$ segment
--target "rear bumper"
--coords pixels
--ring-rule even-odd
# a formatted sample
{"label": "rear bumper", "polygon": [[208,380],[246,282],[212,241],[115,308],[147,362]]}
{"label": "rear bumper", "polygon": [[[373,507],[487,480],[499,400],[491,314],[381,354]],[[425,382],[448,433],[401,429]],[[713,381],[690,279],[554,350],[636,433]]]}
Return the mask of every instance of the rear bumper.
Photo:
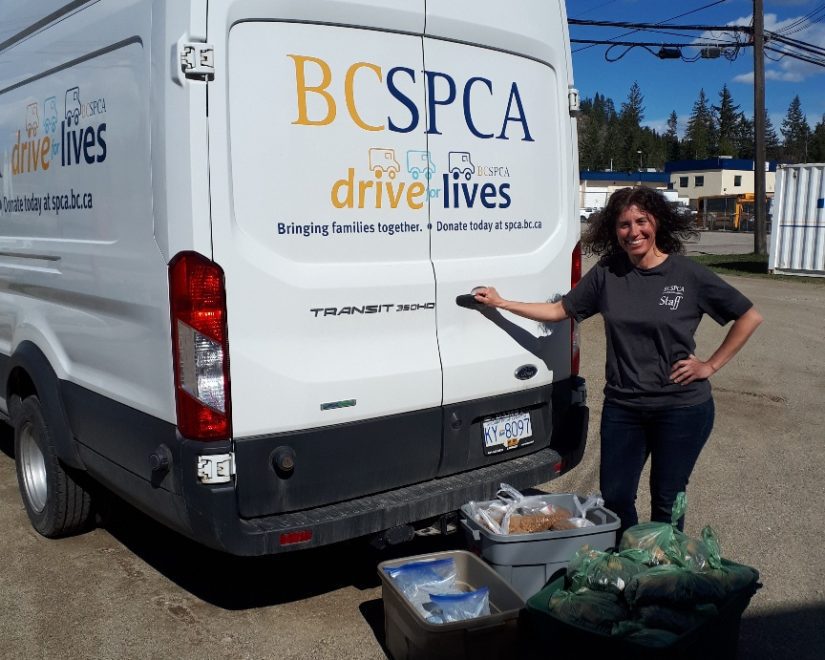
{"label": "rear bumper", "polygon": [[[470,500],[492,499],[503,481],[521,490],[550,481],[579,464],[587,437],[589,410],[584,404],[584,381],[563,383],[554,392],[552,431],[549,445],[532,452],[405,486],[329,504],[263,516],[243,518],[239,512],[235,482],[208,486],[198,480],[193,467],[204,454],[225,454],[233,448],[227,443],[200,443],[181,438],[173,425],[147,420],[143,414],[95,397],[94,416],[95,428],[78,425],[92,437],[118,438],[106,446],[90,446],[81,442],[77,445],[89,473],[104,485],[153,518],[200,543],[231,554],[247,556],[274,554],[334,543],[429,519],[458,510]],[[171,470],[159,479],[149,471],[150,454],[160,446],[169,448]],[[298,532],[311,533],[311,537],[301,543],[283,543],[284,536]],[[111,459],[128,449],[123,462]],[[135,464],[130,470],[124,463]]]}
{"label": "rear bumper", "polygon": [[[207,490],[199,488],[200,496],[211,500],[198,507],[196,493],[190,493],[187,498],[192,526],[189,535],[199,542],[235,555],[257,555],[274,554],[329,544],[379,532],[401,525],[410,524],[457,510],[469,501],[492,499],[503,481],[522,490],[547,482],[574,468],[580,461],[585,447],[590,410],[584,404],[569,407],[563,426],[563,441],[558,450],[552,446],[530,454],[445,477],[312,509],[250,519],[239,519],[233,487]],[[298,543],[282,544],[283,536],[311,530],[311,539]],[[208,511],[208,515],[198,516],[197,511]]]}
{"label": "rear bumper", "polygon": [[[286,513],[248,520],[238,519],[233,492],[227,492],[226,515],[219,516],[213,505],[210,532],[205,529],[195,536],[198,541],[236,555],[265,555],[329,544],[382,531],[397,526],[411,523],[454,511],[471,500],[493,499],[502,481],[522,490],[549,481],[575,466],[582,455],[566,458],[550,447],[532,454],[466,472],[344,502],[300,512]],[[307,530],[312,531],[311,539],[302,543],[282,544],[281,539],[284,535]],[[586,437],[586,414],[582,416],[585,426],[580,434],[582,449]]]}

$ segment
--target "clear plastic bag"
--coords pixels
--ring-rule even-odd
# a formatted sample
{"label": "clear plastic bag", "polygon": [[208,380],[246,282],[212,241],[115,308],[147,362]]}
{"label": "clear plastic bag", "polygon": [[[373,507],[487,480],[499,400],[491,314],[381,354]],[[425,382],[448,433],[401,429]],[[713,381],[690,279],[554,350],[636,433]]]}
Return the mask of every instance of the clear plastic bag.
{"label": "clear plastic bag", "polygon": [[496,495],[496,499],[485,503],[469,502],[468,506],[471,518],[482,527],[496,534],[504,535],[533,533],[543,531],[581,528],[595,526],[593,522],[586,518],[588,511],[605,503],[598,493],[592,494],[583,499],[574,495],[575,512],[549,502],[553,496],[545,493],[526,496],[509,484],[501,483]]}
{"label": "clear plastic bag", "polygon": [[483,504],[472,501],[468,503],[468,508],[470,512],[470,517],[479,525],[495,534],[501,534],[501,522],[507,510],[508,505],[498,500]]}
{"label": "clear plastic bag", "polygon": [[[569,527],[566,523],[572,518],[573,513],[562,507],[549,503],[550,494],[542,494],[525,496],[512,486],[502,483],[496,497],[507,504],[507,509],[500,524],[501,534],[529,533]],[[516,524],[510,525],[515,518]]]}
{"label": "clear plastic bag", "polygon": [[575,517],[570,518],[570,522],[577,527],[582,528],[595,526],[595,523],[587,519],[587,513],[592,509],[604,506],[604,501],[599,492],[593,492],[583,501],[578,495],[574,495],[574,502],[577,512]]}
{"label": "clear plastic bag", "polygon": [[430,614],[423,605],[430,601],[431,594],[451,593],[455,591],[456,569],[455,560],[451,557],[442,559],[412,562],[398,566],[385,568],[385,572],[406,598],[425,619]]}
{"label": "clear plastic bag", "polygon": [[430,594],[430,602],[425,604],[425,609],[429,611],[428,622],[433,623],[447,623],[477,618],[481,616],[486,616],[490,614],[489,599],[489,590],[486,586],[473,591],[443,594]]}

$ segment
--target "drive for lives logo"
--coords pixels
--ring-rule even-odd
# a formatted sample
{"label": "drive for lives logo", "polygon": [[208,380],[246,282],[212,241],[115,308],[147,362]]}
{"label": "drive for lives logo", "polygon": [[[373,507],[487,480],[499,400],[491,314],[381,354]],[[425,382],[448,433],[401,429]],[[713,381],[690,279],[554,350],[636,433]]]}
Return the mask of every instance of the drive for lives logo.
{"label": "drive for lives logo", "polygon": [[[295,67],[296,111],[293,126],[322,127],[341,120],[343,113],[360,130],[378,135],[390,133],[405,134],[423,128],[426,135],[443,135],[439,122],[445,108],[456,104],[461,106],[466,133],[460,137],[482,140],[516,140],[528,143],[534,142],[521,92],[515,80],[498,89],[490,79],[480,76],[458,81],[448,73],[428,70],[419,71],[399,65],[385,70],[377,64],[361,61],[335,72],[327,61],[308,55],[288,54]],[[511,183],[499,181],[510,174],[506,166],[475,166],[468,151],[450,151],[444,163],[438,163],[431,152],[422,150],[398,151],[385,143],[369,149],[360,166],[348,167],[339,178],[330,183],[329,200],[336,209],[422,209],[427,202],[439,204],[445,209],[508,208],[511,203]],[[360,106],[356,86],[356,78],[362,86],[377,86],[390,102],[389,113],[379,118],[373,109]],[[426,107],[420,109],[411,92],[422,80],[426,91]],[[332,84],[335,76],[343,76],[343,98],[334,97]],[[496,179],[483,182],[473,181],[473,174]],[[483,113],[488,119],[485,125],[476,117]],[[489,116],[501,117],[490,124]],[[400,180],[402,171],[407,180]],[[481,105],[484,110],[474,113]]]}
{"label": "drive for lives logo", "polygon": [[105,99],[101,97],[84,103],[81,99],[79,86],[65,91],[61,114],[57,97],[51,96],[45,99],[42,104],[37,102],[29,103],[25,110],[25,128],[19,128],[15,133],[10,155],[11,175],[16,176],[40,171],[45,172],[57,166],[62,167],[91,165],[105,161],[107,155],[106,134],[107,123],[99,120],[105,115]]}
{"label": "drive for lives logo", "polygon": [[[41,101],[29,102],[21,110],[21,125],[10,134],[10,147],[5,150],[3,168],[0,175],[13,179],[25,175],[46,176],[62,168],[77,168],[99,165],[105,161],[108,153],[106,139],[106,103],[103,97],[83,101],[79,87],[68,88],[59,100],[57,96],[50,96]],[[94,208],[92,192],[74,190],[48,191],[42,189],[23,195],[3,195],[0,201],[0,211],[7,214],[52,213],[58,216],[61,211],[85,210]]]}

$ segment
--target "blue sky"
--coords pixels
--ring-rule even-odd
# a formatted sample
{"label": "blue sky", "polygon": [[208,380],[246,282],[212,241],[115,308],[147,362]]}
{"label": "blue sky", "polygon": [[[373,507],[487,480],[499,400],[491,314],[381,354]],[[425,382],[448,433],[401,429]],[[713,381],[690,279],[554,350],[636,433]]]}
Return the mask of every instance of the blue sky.
{"label": "blue sky", "polygon": [[[641,48],[632,49],[616,62],[605,61],[607,46],[587,46],[572,43],[575,84],[584,99],[598,92],[614,100],[617,110],[626,99],[631,84],[637,80],[644,97],[644,124],[664,133],[668,116],[675,110],[679,119],[679,133],[683,134],[690,113],[702,87],[711,103],[718,104],[720,89],[726,84],[740,110],[753,117],[753,50],[744,47],[732,62],[724,57],[686,62],[680,59],[662,60]],[[671,21],[675,25],[749,25],[752,18],[753,0],[725,0],[710,7],[714,0],[683,0],[676,2],[649,0],[566,0],[568,17],[580,19],[657,23],[700,8],[706,8]],[[799,95],[803,111],[812,129],[825,113],[825,67],[771,54],[776,60],[766,58],[766,107],[778,136],[781,123],[794,96]],[[812,0],[764,0],[765,29],[776,31],[819,9],[812,17],[821,21],[799,24],[804,30],[788,32],[788,36],[825,48],[825,3]],[[694,39],[691,33],[662,35],[648,32],[621,35],[629,30],[606,27],[570,26],[571,38],[616,39],[632,41],[688,43]],[[614,47],[608,55],[613,60],[625,51],[625,47]],[[696,48],[683,49],[683,56],[689,58],[699,53]],[[728,39],[725,33],[706,34],[707,39]]]}

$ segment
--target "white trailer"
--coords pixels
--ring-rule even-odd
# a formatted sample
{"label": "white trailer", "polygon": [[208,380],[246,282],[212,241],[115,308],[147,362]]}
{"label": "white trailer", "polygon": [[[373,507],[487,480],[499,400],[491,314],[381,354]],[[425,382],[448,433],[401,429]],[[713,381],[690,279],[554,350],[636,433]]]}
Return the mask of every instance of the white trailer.
{"label": "white trailer", "polygon": [[825,277],[825,164],[819,163],[808,164],[782,165],[777,169],[776,190],[771,207],[771,235],[769,261],[769,272],[778,274]]}

